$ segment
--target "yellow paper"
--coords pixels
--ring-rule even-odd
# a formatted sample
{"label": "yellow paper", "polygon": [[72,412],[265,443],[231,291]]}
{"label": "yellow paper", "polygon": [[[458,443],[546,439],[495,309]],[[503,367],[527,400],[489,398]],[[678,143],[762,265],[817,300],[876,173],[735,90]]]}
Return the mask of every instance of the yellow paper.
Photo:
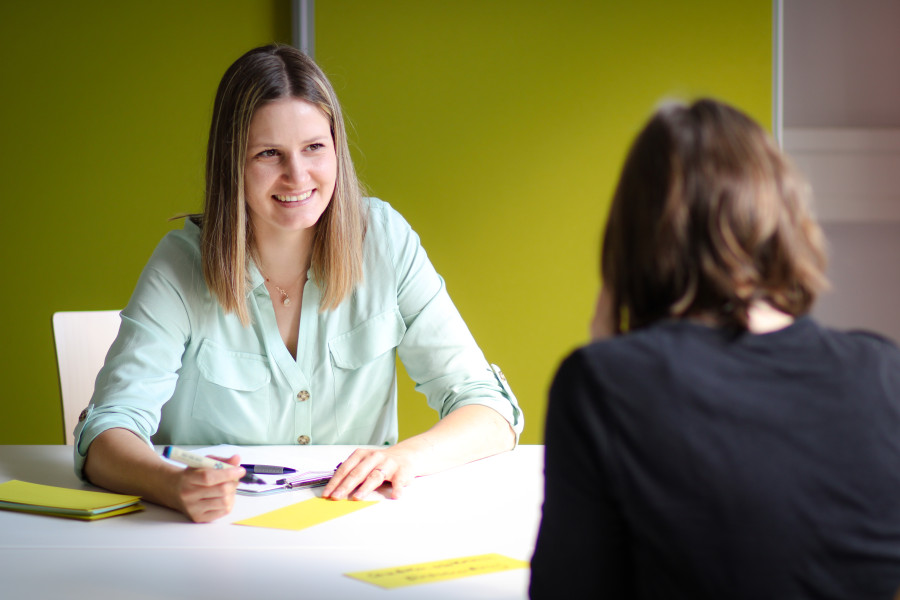
{"label": "yellow paper", "polygon": [[461,578],[471,576],[530,567],[528,562],[514,559],[498,554],[479,555],[375,570],[347,573],[347,576],[388,589]]}
{"label": "yellow paper", "polygon": [[72,489],[31,483],[15,480],[0,484],[0,508],[80,518],[110,516],[143,508],[137,503],[141,497],[86,490]]}
{"label": "yellow paper", "polygon": [[293,530],[301,530],[348,514],[377,503],[377,501],[354,501],[346,500],[336,501],[317,497],[234,523],[240,525]]}

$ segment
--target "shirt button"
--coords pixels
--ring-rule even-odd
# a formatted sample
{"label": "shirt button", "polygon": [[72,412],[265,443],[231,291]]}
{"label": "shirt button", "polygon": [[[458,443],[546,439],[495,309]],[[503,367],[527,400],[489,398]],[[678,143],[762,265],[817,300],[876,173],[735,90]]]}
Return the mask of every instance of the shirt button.
{"label": "shirt button", "polygon": [[309,436],[306,435],[302,435],[297,438],[298,443],[302,445],[307,445],[311,442]]}
{"label": "shirt button", "polygon": [[304,402],[310,399],[310,393],[306,390],[303,390],[298,393],[297,397],[299,401]]}

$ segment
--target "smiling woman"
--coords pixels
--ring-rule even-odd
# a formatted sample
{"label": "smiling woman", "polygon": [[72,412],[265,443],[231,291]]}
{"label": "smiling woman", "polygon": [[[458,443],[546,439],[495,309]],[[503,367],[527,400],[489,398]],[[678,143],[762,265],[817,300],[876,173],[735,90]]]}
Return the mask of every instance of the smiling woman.
{"label": "smiling woman", "polygon": [[[183,230],[167,234],[151,257],[123,314],[120,332],[97,379],[94,395],[76,430],[76,471],[95,484],[178,509],[195,521],[210,521],[230,512],[237,482],[244,473],[237,456],[228,459],[234,469],[180,469],[158,459],[150,444],[344,444],[381,446],[381,450],[358,450],[346,458],[322,493],[333,498],[360,498],[389,481],[395,498],[413,478],[513,448],[524,423],[517,401],[498,368],[487,363],[408,223],[384,201],[363,197],[348,150],[340,106],[328,80],[313,61],[292,47],[272,45],[249,51],[224,74],[215,101],[207,157],[207,185],[204,212],[187,220]],[[397,355],[442,420],[426,432],[398,443],[396,361]]]}

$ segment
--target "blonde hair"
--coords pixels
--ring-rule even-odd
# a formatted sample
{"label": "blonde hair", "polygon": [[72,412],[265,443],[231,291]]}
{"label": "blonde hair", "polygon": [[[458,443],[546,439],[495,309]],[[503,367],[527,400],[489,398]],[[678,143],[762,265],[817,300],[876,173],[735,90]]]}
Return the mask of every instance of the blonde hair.
{"label": "blonde hair", "polygon": [[601,275],[611,291],[616,331],[640,328],[661,319],[699,316],[712,317],[720,325],[747,329],[749,306],[759,299],[794,317],[808,312],[819,292],[826,288],[824,238],[811,213],[809,186],[760,126],[742,112],[715,100],[702,99],[689,106],[672,103],[660,108],[638,136],[628,154],[614,197],[602,248]]}
{"label": "blonde hair", "polygon": [[267,102],[287,97],[305,100],[318,107],[330,122],[337,160],[337,173],[334,193],[328,206],[317,223],[313,240],[311,264],[314,279],[323,290],[320,310],[332,309],[338,306],[362,279],[363,245],[366,218],[361,189],[351,158],[340,104],[328,79],[312,59],[293,47],[274,44],[250,50],[231,65],[220,82],[215,99],[206,160],[206,188],[204,210],[201,220],[201,252],[205,282],[225,311],[236,313],[245,326],[250,322],[247,300],[249,277],[248,268],[253,241],[244,187],[244,173],[250,123],[256,111]]}

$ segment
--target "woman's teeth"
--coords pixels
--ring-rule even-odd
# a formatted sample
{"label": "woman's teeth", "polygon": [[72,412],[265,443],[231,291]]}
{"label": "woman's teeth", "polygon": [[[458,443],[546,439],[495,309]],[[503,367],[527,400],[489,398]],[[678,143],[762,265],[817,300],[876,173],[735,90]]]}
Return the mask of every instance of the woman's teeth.
{"label": "woman's teeth", "polygon": [[295,196],[277,195],[274,196],[277,200],[284,203],[297,202],[302,201],[310,197],[313,191],[309,191],[299,195]]}

